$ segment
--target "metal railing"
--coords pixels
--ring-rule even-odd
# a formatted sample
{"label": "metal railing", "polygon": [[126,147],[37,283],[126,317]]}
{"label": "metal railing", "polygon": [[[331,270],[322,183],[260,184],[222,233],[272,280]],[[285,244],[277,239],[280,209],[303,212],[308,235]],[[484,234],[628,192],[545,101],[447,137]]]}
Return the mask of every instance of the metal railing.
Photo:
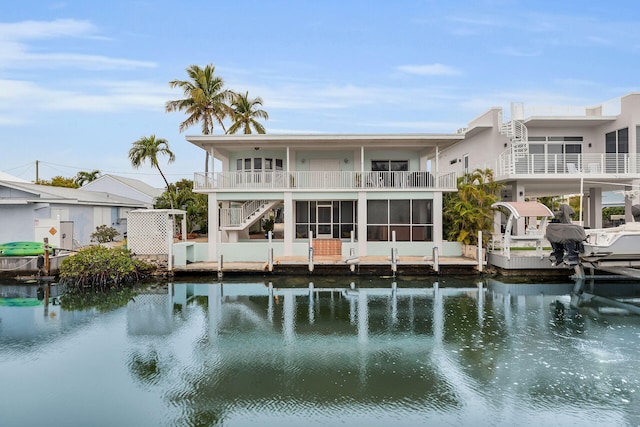
{"label": "metal railing", "polygon": [[220,220],[220,226],[224,227],[233,226],[241,226],[246,221],[255,213],[261,210],[266,205],[270,202],[266,200],[250,200],[239,207],[225,208],[219,208]]}
{"label": "metal railing", "polygon": [[550,175],[577,174],[581,175],[636,174],[640,173],[640,159],[637,155],[623,154],[531,154],[514,156],[510,150],[502,153],[497,159],[496,172],[496,177],[511,175]]}
{"label": "metal railing", "polygon": [[254,172],[236,171],[237,172],[195,173],[194,178],[194,190],[201,190],[213,189],[220,190],[268,190],[301,189],[309,190],[324,189],[346,190],[369,189],[428,189],[432,188],[445,189],[456,189],[456,172],[451,172],[437,177],[426,171],[363,172],[347,171],[270,171]]}

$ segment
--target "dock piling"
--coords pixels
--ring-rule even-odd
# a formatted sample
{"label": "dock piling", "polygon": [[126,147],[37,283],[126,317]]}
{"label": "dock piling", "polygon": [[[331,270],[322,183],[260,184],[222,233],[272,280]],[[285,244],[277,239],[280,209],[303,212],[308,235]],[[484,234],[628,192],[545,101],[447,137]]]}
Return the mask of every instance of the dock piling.
{"label": "dock piling", "polygon": [[391,269],[394,277],[395,277],[397,270],[397,258],[396,237],[396,231],[392,229],[392,237],[391,258]]}
{"label": "dock piling", "polygon": [[482,230],[478,231],[477,251],[478,271],[481,272],[483,271],[483,247],[482,234]]}
{"label": "dock piling", "polygon": [[308,261],[308,266],[309,272],[313,272],[314,268],[313,253],[314,250],[313,245],[313,231],[309,230],[309,240]]}
{"label": "dock piling", "polygon": [[268,271],[271,272],[273,271],[273,266],[274,262],[273,251],[272,243],[273,231],[269,230],[271,231],[268,231],[268,262],[267,260],[268,267]]}

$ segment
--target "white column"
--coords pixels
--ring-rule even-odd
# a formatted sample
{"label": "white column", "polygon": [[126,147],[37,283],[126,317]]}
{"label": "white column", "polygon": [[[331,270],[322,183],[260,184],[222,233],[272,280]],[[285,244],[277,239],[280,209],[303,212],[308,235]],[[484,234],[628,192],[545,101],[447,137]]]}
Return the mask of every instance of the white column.
{"label": "white column", "polygon": [[[512,194],[512,199],[517,202],[525,202],[525,189],[524,185],[516,181],[512,186],[513,196]],[[512,235],[520,236],[525,234],[525,218],[521,218],[515,221],[516,225],[513,231]]]}
{"label": "white column", "polygon": [[216,193],[209,193],[208,196],[208,261],[213,262],[217,261],[217,242],[219,241],[218,212],[218,202]]}
{"label": "white column", "polygon": [[293,204],[293,199],[291,191],[286,191],[284,194],[284,235],[283,233],[284,255],[287,256],[293,256],[293,242],[295,235],[295,222]]}
{"label": "white column", "polygon": [[593,228],[598,229],[602,228],[602,188],[593,188],[593,187],[589,189],[589,209],[588,211],[589,215],[589,219],[588,223],[589,227]]}
{"label": "white column", "polygon": [[433,245],[442,248],[443,242],[443,196],[441,191],[434,192],[433,207],[433,241]]}
{"label": "white column", "polygon": [[358,205],[357,209],[358,213],[358,220],[357,224],[358,236],[358,256],[366,256],[367,254],[367,199],[365,190],[358,193]]}

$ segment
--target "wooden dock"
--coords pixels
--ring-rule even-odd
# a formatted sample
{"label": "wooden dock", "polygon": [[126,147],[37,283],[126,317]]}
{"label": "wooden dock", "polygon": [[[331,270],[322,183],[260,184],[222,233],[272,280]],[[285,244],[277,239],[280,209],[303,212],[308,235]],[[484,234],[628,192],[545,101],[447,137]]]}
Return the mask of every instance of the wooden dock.
{"label": "wooden dock", "polygon": [[[379,256],[368,256],[358,257],[356,262],[347,262],[342,256],[315,256],[312,268],[307,257],[286,256],[288,257],[274,257],[273,265],[271,271],[267,262],[223,262],[219,269],[218,262],[197,262],[172,268],[175,274],[186,275],[218,274],[219,270],[223,274],[285,274],[306,275],[310,274],[323,275],[349,275],[353,274],[366,275],[387,275],[392,276],[394,272],[392,262],[389,257]],[[400,256],[395,263],[395,275],[437,275],[442,273],[467,275],[480,274],[477,261],[473,259],[464,257],[439,257],[437,268],[432,257]]]}

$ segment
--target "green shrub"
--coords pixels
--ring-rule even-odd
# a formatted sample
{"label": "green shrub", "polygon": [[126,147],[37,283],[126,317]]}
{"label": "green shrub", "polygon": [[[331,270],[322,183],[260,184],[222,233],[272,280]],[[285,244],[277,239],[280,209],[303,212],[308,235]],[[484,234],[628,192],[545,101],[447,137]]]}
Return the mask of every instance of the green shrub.
{"label": "green shrub", "polygon": [[141,279],[151,271],[153,267],[142,261],[133,258],[129,250],[122,247],[108,248],[101,246],[92,246],[64,259],[59,267],[60,282],[66,285],[67,292],[104,291],[115,288],[119,288],[137,281]]}
{"label": "green shrub", "polygon": [[101,225],[96,227],[96,231],[91,234],[91,240],[100,243],[113,242],[116,237],[120,234],[116,229],[112,227],[108,227],[107,225]]}

